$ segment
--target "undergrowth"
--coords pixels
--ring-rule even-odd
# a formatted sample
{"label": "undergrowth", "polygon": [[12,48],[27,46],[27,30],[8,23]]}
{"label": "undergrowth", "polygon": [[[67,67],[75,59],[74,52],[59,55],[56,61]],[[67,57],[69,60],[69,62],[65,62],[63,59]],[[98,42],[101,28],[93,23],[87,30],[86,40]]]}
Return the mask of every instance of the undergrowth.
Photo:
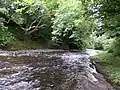
{"label": "undergrowth", "polygon": [[[115,56],[111,53],[109,53],[104,51],[100,52],[102,51],[98,52],[98,54],[97,55],[92,57],[94,61],[95,60],[97,62],[104,62],[100,64],[103,66],[109,77],[108,78],[111,82],[115,84],[119,84],[120,86],[120,56]],[[108,64],[105,64],[106,63]]]}

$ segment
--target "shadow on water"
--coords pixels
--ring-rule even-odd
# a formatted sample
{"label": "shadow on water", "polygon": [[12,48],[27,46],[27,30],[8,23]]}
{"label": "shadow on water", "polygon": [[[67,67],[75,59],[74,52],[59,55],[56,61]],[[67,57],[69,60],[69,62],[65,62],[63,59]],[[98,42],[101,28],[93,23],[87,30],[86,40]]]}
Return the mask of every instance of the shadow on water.
{"label": "shadow on water", "polygon": [[[0,57],[0,90],[114,90],[105,80],[102,75],[98,74],[95,69],[94,65],[92,65],[92,64],[88,58],[88,55],[83,53],[77,52],[49,52],[45,53],[28,51],[28,52],[21,51],[20,53],[14,51],[9,53],[3,51]],[[14,52],[14,56],[13,54]]]}

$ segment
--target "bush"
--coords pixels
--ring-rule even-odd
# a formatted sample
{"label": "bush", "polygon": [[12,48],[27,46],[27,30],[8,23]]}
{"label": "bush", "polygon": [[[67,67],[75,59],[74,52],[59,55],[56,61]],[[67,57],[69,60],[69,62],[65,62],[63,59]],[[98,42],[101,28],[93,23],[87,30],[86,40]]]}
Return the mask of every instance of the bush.
{"label": "bush", "polygon": [[115,38],[108,51],[108,52],[113,53],[114,56],[120,56],[120,39],[119,38]]}
{"label": "bush", "polygon": [[9,33],[8,28],[3,25],[1,25],[0,28],[0,48],[2,49],[6,49],[9,43],[13,38],[14,40],[14,38],[10,32]]}
{"label": "bush", "polygon": [[90,42],[89,47],[97,50],[109,50],[111,47],[115,39],[116,38],[110,38],[110,36],[106,33],[102,34],[104,35],[98,36],[97,37],[96,32],[94,32],[90,37],[89,44]]}

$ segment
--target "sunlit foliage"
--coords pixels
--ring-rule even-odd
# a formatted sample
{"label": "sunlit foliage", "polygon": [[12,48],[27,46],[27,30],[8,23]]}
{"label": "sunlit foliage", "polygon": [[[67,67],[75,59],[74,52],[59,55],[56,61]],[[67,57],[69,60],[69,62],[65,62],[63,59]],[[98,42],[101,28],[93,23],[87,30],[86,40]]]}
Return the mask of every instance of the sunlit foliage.
{"label": "sunlit foliage", "polygon": [[53,27],[52,25],[53,30],[52,34],[54,35],[53,37],[53,41],[54,41],[59,45],[64,47],[64,45],[67,45],[68,48],[72,46],[72,45],[81,49],[84,49],[86,46],[86,41],[89,36],[91,33],[95,28],[95,20],[92,15],[90,18],[87,13],[88,11],[88,6],[85,6],[82,1],[77,0],[73,1],[74,0],[69,0],[63,1],[65,0],[60,0],[58,3],[59,5],[57,10],[56,11],[55,18],[52,19],[53,23]]}
{"label": "sunlit foliage", "polygon": [[[67,1],[61,0],[17,0],[2,0],[0,3],[0,17],[4,19],[3,23],[4,23],[6,27],[8,27],[14,24],[13,28],[16,27],[20,30],[21,30],[27,35],[31,35],[32,39],[38,39],[37,41],[40,39],[49,40],[49,42],[51,38],[51,42],[55,45],[52,46],[58,48],[65,48],[63,49],[76,48],[83,49],[86,47],[87,43],[87,39],[91,33],[96,28],[94,15],[90,15],[90,12],[93,10],[90,10],[91,5],[93,5],[93,0],[73,0],[65,0]],[[12,30],[11,30],[12,32],[14,31]]]}

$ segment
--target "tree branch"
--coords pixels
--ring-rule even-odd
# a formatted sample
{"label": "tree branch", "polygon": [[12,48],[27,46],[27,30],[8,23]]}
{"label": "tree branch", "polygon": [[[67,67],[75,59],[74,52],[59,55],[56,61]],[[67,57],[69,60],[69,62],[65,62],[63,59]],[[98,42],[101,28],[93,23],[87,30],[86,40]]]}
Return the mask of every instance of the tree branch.
{"label": "tree branch", "polygon": [[41,16],[38,17],[38,18],[31,23],[28,29],[25,30],[27,31],[32,30],[30,29],[37,27],[32,25],[37,22],[37,21]]}
{"label": "tree branch", "polygon": [[40,24],[42,20],[41,18],[38,23],[35,28],[36,29],[34,29],[27,33],[29,34],[34,33],[32,32],[37,31]]}

